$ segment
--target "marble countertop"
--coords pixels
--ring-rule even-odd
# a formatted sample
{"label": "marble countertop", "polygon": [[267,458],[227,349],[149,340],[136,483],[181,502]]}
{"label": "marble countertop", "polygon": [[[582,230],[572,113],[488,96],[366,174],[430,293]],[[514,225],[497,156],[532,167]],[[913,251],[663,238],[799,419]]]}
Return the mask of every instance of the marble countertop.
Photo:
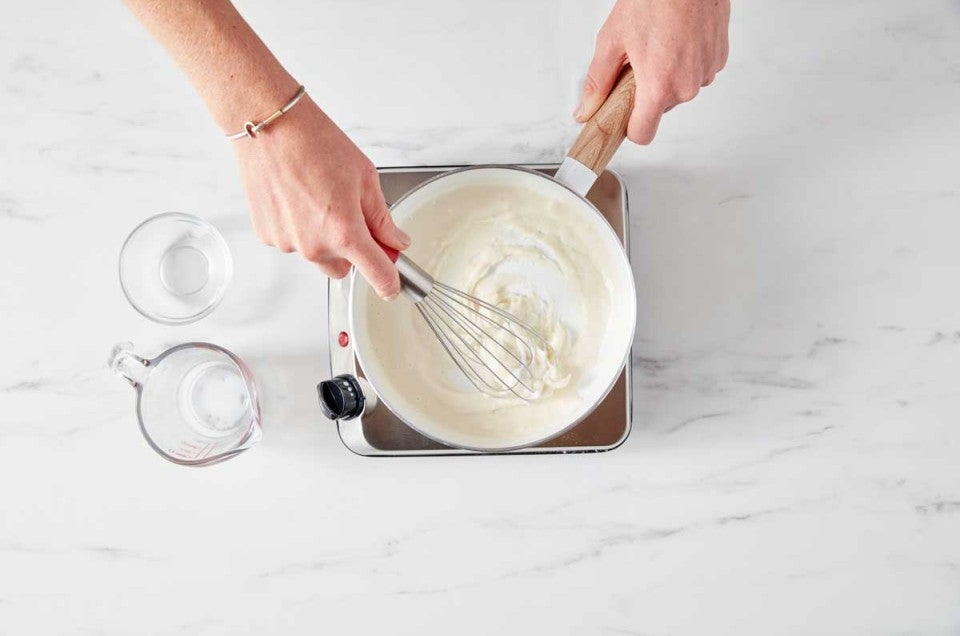
{"label": "marble countertop", "polygon": [[[453,634],[957,634],[960,618],[960,298],[954,291],[960,270],[960,11],[953,0],[806,2],[776,1],[734,6],[730,65],[698,99],[668,114],[654,146],[623,148],[613,165],[630,187],[633,261],[640,302],[635,354],[634,432],[619,450],[588,456],[367,459],[348,453],[316,405],[314,387],[324,372],[325,278],[301,260],[256,244],[228,147],[185,81],[119,3],[22,3],[0,20],[0,490],[0,632],[7,634]],[[610,3],[556,2],[256,2],[239,4],[280,57],[378,165],[556,161],[577,130],[569,118],[594,35]],[[112,344],[130,339],[149,356],[174,343],[202,339],[222,344],[249,361],[263,388],[265,438],[256,450],[213,468],[190,470],[165,462],[150,451],[135,426],[133,392],[104,366]],[[221,227],[236,256],[235,285],[214,315],[187,328],[151,325],[126,305],[116,277],[117,255],[124,236],[144,217],[169,209],[197,213]]]}

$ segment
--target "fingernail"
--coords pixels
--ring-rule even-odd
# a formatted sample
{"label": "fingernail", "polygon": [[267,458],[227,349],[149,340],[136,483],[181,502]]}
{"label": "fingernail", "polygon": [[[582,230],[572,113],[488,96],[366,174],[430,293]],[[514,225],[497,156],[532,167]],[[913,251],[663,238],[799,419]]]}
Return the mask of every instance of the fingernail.
{"label": "fingernail", "polygon": [[384,300],[389,302],[394,300],[399,296],[399,292],[396,292],[391,295],[382,297]]}
{"label": "fingernail", "polygon": [[412,241],[410,236],[402,230],[398,228],[397,231],[397,235],[398,237],[405,247],[409,247],[411,245]]}
{"label": "fingernail", "polygon": [[580,121],[584,109],[584,105],[582,100],[577,107],[573,114],[575,120]]}

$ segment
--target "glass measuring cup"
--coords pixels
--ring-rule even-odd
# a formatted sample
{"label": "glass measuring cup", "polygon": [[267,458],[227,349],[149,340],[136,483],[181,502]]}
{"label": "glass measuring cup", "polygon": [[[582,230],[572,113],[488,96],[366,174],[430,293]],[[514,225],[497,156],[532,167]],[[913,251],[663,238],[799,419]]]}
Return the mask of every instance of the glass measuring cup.
{"label": "glass measuring cup", "polygon": [[149,360],[135,353],[131,343],[120,343],[112,350],[109,361],[110,368],[129,382],[137,392],[137,414],[141,431],[147,441],[156,452],[168,460],[182,465],[205,466],[230,458],[254,446],[261,438],[261,417],[257,389],[252,373],[240,359],[222,347],[207,343],[195,342],[178,345]]}

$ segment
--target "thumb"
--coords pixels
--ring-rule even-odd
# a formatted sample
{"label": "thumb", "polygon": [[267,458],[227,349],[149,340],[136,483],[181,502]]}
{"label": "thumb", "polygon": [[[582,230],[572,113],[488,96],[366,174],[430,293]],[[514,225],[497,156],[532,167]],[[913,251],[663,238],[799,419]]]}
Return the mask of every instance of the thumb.
{"label": "thumb", "polygon": [[626,59],[626,54],[622,47],[611,38],[601,34],[598,38],[593,59],[589,67],[583,89],[581,101],[574,113],[574,118],[581,123],[587,122],[605,101],[613,86]]}
{"label": "thumb", "polygon": [[409,247],[411,243],[410,237],[395,225],[380,188],[367,190],[365,199],[362,203],[363,214],[371,235],[380,242],[388,246],[401,251]]}

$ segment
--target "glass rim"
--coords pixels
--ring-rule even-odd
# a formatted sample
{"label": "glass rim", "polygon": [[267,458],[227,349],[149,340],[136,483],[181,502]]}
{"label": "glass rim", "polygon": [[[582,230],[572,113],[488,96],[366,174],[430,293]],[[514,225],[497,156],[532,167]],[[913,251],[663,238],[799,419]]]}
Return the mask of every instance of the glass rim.
{"label": "glass rim", "polygon": [[[220,305],[232,280],[233,268],[232,254],[226,241],[219,230],[211,223],[197,216],[188,213],[178,212],[164,212],[150,216],[142,221],[130,231],[120,249],[117,268],[119,282],[123,293],[129,305],[142,316],[150,320],[161,324],[175,326],[193,323],[207,316]],[[179,318],[171,318],[152,313],[137,303],[132,296],[125,283],[123,271],[123,258],[132,240],[146,227],[163,220],[175,220],[188,222],[201,227],[210,232],[214,239],[224,255],[225,276],[223,283],[208,303],[198,312]]]}

